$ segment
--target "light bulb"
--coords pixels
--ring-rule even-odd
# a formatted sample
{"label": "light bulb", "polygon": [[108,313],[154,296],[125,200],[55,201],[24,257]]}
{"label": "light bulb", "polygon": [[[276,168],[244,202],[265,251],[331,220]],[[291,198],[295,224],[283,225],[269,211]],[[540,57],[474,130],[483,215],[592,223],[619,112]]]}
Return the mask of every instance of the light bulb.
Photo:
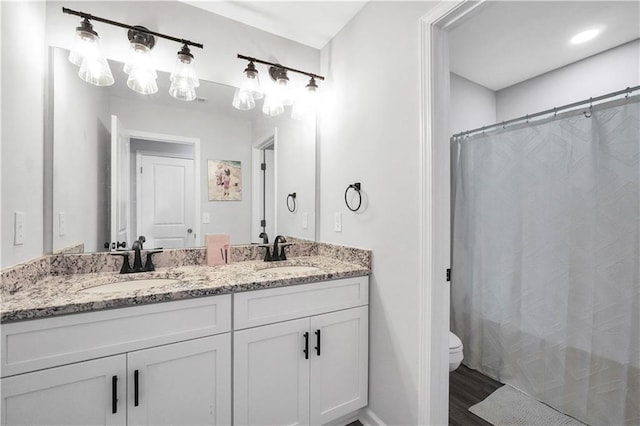
{"label": "light bulb", "polygon": [[114,84],[114,79],[107,61],[104,57],[98,57],[100,56],[92,57],[86,56],[82,62],[78,74],[79,77],[86,82],[98,86],[109,86]]}
{"label": "light bulb", "polygon": [[77,66],[82,66],[82,61],[86,56],[95,57],[99,48],[99,35],[93,30],[93,26],[86,17],[81,23],[79,27],[76,27],[76,33],[73,46],[71,50],[68,58],[70,62]]}
{"label": "light bulb", "polygon": [[288,106],[294,103],[293,99],[289,85],[289,79],[286,73],[286,70],[282,70],[280,75],[276,81],[277,90],[282,104]]}
{"label": "light bulb", "polygon": [[260,83],[258,72],[253,62],[249,62],[248,67],[244,70],[245,78],[241,87],[245,90],[251,91],[252,96],[255,100],[262,99],[264,96]]}

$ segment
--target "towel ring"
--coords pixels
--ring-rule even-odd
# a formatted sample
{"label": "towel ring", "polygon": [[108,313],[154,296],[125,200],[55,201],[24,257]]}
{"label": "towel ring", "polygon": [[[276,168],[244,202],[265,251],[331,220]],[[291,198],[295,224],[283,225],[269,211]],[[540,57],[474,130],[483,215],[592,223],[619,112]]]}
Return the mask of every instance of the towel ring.
{"label": "towel ring", "polygon": [[[288,194],[286,202],[287,204],[287,208],[290,212],[294,212],[296,209],[296,193],[294,192],[295,193]],[[290,201],[291,199],[291,203]],[[292,203],[292,207],[291,205]]]}
{"label": "towel ring", "polygon": [[[361,188],[361,184],[358,182],[355,183],[350,185],[346,188],[344,195],[345,204],[346,204],[348,209],[353,212],[357,211],[360,209],[362,202]],[[358,203],[356,207],[352,208],[348,201],[347,196],[350,189],[354,189],[354,191],[356,191],[358,195]]]}

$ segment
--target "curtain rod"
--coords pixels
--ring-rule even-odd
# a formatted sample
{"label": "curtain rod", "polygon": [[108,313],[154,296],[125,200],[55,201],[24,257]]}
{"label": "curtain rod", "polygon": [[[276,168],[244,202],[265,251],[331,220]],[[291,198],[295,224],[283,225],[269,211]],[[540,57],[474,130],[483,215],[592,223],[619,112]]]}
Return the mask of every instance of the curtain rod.
{"label": "curtain rod", "polygon": [[532,114],[523,116],[498,123],[454,134],[453,137],[457,137],[483,131],[497,127],[506,125],[521,121],[526,120],[540,116],[547,115],[552,113],[556,114],[560,111],[586,104],[591,104],[598,101],[624,94],[630,95],[629,94],[640,89],[640,86],[636,86],[632,87],[627,87],[626,89],[587,99],[558,107],[556,107]]}

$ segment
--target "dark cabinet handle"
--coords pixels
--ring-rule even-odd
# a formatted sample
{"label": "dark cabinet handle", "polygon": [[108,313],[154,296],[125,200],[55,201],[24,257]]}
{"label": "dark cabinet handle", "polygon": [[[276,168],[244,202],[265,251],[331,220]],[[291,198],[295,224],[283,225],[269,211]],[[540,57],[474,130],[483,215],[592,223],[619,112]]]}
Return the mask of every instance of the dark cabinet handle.
{"label": "dark cabinet handle", "polygon": [[321,332],[319,329],[315,331],[316,338],[316,342],[317,346],[315,348],[317,353],[317,357],[321,355]]}
{"label": "dark cabinet handle", "polygon": [[134,406],[138,407],[139,403],[139,370],[135,370],[134,373]]}
{"label": "dark cabinet handle", "polygon": [[112,376],[112,414],[118,413],[117,412],[117,404],[118,400],[117,395],[117,376]]}
{"label": "dark cabinet handle", "polygon": [[305,355],[305,359],[309,359],[308,355],[309,337],[309,333],[307,332],[304,333],[305,344],[305,348],[303,351]]}

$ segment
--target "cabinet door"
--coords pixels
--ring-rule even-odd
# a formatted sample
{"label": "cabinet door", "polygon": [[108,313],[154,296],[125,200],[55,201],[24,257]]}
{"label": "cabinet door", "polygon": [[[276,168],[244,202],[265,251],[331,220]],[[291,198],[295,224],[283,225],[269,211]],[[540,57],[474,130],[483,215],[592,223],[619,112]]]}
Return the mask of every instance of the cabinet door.
{"label": "cabinet door", "polygon": [[311,424],[320,425],[352,412],[367,405],[368,395],[368,306],[311,317],[311,341],[310,345],[311,375],[310,396],[311,406]]}
{"label": "cabinet door", "polygon": [[193,340],[127,353],[128,386],[128,425],[224,425],[231,423],[231,355],[230,332],[220,335]]}
{"label": "cabinet door", "polygon": [[124,354],[110,357],[4,378],[0,381],[2,389],[2,425],[126,425],[126,359]]}
{"label": "cabinet door", "polygon": [[305,318],[249,329],[234,333],[234,425],[307,425],[309,420],[309,361],[305,356],[305,333],[308,333],[309,319]]}

